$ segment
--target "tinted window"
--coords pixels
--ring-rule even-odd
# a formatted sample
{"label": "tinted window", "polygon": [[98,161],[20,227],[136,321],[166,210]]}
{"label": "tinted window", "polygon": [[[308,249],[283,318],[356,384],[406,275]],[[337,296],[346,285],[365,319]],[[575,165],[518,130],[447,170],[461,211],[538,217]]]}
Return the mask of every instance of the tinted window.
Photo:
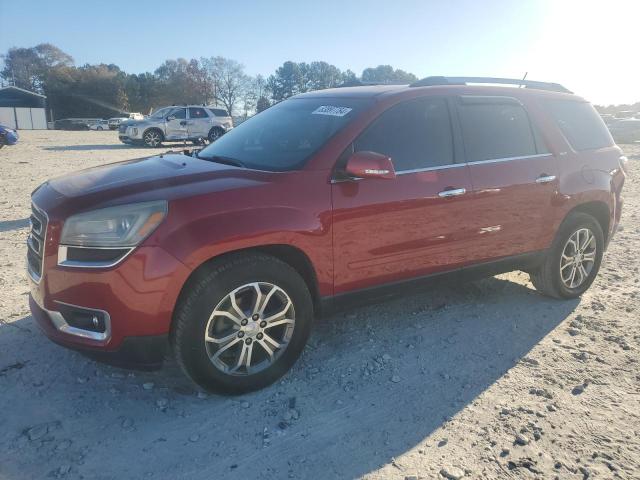
{"label": "tinted window", "polygon": [[190,119],[207,118],[208,116],[204,108],[190,107],[189,110],[189,115]]}
{"label": "tinted window", "polygon": [[175,117],[175,119],[186,119],[186,109],[184,108],[176,108],[170,112],[170,115]]}
{"label": "tinted window", "polygon": [[395,106],[384,112],[354,143],[354,151],[371,151],[390,156],[397,171],[409,170],[444,165],[453,163],[453,143],[449,113],[446,100],[442,98],[430,98],[406,102]]}
{"label": "tinted window", "polygon": [[215,116],[224,117],[228,117],[229,115],[227,111],[223,109],[211,109]]}
{"label": "tinted window", "polygon": [[565,136],[573,148],[578,151],[601,148],[610,146],[614,143],[606,126],[592,105],[586,102],[559,100],[547,100],[542,103],[550,113]]}
{"label": "tinted window", "polygon": [[537,153],[532,129],[526,111],[515,99],[493,99],[486,97],[479,99],[471,97],[467,99],[462,99],[458,106],[466,157],[468,161],[476,161],[533,155]]}
{"label": "tinted window", "polygon": [[279,171],[295,169],[301,167],[308,158],[327,142],[327,140],[354,119],[361,110],[371,104],[370,100],[343,98],[302,98],[286,100],[254,116],[230,131],[203,150],[198,156],[205,158],[219,156],[238,160],[248,167],[257,169]]}

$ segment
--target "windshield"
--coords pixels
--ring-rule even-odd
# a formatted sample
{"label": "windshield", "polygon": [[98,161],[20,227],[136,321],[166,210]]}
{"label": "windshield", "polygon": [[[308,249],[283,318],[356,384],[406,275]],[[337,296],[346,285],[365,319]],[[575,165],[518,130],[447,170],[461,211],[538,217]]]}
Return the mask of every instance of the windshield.
{"label": "windshield", "polygon": [[215,160],[215,157],[234,159],[249,168],[273,171],[284,171],[300,168],[310,156],[326,143],[326,141],[351,121],[365,107],[370,104],[371,100],[342,98],[302,98],[288,100],[271,107],[243,123],[226,134],[199,153],[200,158]]}

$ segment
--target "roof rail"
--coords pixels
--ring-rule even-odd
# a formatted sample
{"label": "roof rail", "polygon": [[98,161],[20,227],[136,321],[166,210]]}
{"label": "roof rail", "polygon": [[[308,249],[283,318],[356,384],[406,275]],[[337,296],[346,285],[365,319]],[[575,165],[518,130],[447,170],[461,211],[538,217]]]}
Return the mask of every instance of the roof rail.
{"label": "roof rail", "polygon": [[417,81],[411,84],[410,87],[417,87],[443,85],[456,85],[477,84],[494,84],[517,85],[522,87],[559,92],[566,93],[574,93],[557,83],[543,82],[519,79],[515,79],[488,77],[456,77],[430,76]]}

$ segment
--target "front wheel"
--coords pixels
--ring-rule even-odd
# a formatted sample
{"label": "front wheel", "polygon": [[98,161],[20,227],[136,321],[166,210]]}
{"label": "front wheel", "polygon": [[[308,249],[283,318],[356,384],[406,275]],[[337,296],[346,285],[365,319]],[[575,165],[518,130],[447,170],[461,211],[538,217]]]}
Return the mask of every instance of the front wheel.
{"label": "front wheel", "polygon": [[588,289],[595,279],[600,267],[604,250],[604,236],[601,226],[595,218],[585,213],[572,213],[562,224],[544,261],[534,272],[530,273],[531,280],[535,288],[542,293],[551,297],[568,299],[578,297]]}
{"label": "front wheel", "polygon": [[145,146],[153,148],[160,146],[163,140],[163,136],[161,132],[155,129],[151,129],[146,131],[143,135],[143,142]]}
{"label": "front wheel", "polygon": [[303,278],[289,265],[273,257],[261,254],[247,254],[229,257],[212,265],[208,272],[188,284],[186,293],[176,310],[171,338],[176,359],[183,370],[194,382],[209,391],[226,394],[238,394],[262,388],[276,381],[290,369],[302,352],[310,333],[313,315],[311,296]]}

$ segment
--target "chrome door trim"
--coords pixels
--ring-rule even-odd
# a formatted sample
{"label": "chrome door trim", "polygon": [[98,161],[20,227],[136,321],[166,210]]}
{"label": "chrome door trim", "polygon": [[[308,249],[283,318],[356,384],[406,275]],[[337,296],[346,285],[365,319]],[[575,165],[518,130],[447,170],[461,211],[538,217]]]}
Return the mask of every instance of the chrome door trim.
{"label": "chrome door trim", "polygon": [[459,188],[455,189],[445,190],[438,193],[438,196],[442,198],[446,198],[451,197],[458,196],[462,195],[466,193],[466,189],[464,188]]}
{"label": "chrome door trim", "polygon": [[543,154],[538,154],[523,156],[509,157],[494,159],[481,160],[477,161],[467,162],[467,165],[476,165],[488,163],[498,163],[510,161],[521,160],[548,157],[554,155],[551,153],[545,153]]}
{"label": "chrome door trim", "polygon": [[431,167],[403,170],[395,171],[396,175],[400,175],[430,171],[434,171],[446,169],[453,168],[463,167],[467,165],[466,163],[455,163],[451,164]]}
{"label": "chrome door trim", "polygon": [[557,177],[554,175],[549,175],[545,176],[541,176],[537,178],[536,178],[535,182],[539,184],[543,184],[553,182]]}

